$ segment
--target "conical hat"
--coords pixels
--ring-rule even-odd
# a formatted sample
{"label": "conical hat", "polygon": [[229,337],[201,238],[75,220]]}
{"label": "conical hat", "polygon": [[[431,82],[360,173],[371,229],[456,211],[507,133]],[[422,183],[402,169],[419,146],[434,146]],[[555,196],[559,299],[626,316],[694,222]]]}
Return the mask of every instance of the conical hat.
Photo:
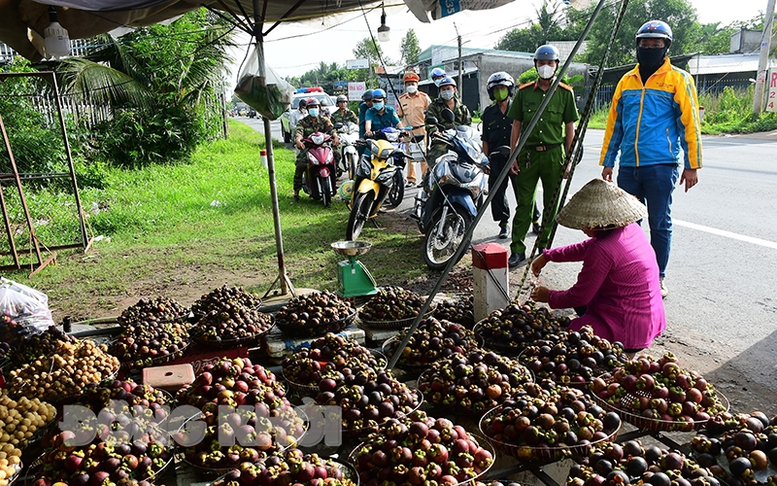
{"label": "conical hat", "polygon": [[569,228],[578,229],[606,228],[621,227],[644,218],[647,214],[647,210],[644,204],[630,194],[613,184],[598,178],[588,183],[572,196],[555,218],[558,223]]}

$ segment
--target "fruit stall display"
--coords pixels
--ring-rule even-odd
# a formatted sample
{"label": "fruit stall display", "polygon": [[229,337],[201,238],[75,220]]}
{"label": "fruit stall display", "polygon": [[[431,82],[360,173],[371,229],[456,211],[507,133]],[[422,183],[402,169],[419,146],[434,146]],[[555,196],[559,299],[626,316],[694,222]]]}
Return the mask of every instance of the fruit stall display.
{"label": "fruit stall display", "polygon": [[[777,417],[729,412],[727,400],[698,373],[684,367],[669,353],[657,359],[646,354],[627,360],[620,345],[596,336],[590,327],[569,331],[565,320],[534,304],[511,304],[468,329],[471,299],[442,301],[424,317],[400,355],[397,374],[385,367],[424,303],[423,298],[398,287],[386,287],[358,310],[332,293],[322,292],[292,301],[274,317],[259,312],[260,299],[238,288],[225,286],[201,297],[190,310],[169,299],[141,299],[118,319],[121,335],[108,347],[68,336],[55,327],[30,335],[12,321],[0,319],[0,362],[6,359],[7,390],[0,392],[0,486],[15,480],[38,486],[163,486],[168,465],[178,464],[178,484],[191,478],[181,471],[197,471],[200,479],[215,479],[212,486],[311,485],[425,485],[510,486],[510,480],[485,480],[498,452],[504,463],[534,467],[567,458],[574,460],[566,486],[777,486]],[[276,323],[289,335],[313,338],[279,362],[284,382],[255,358],[219,358],[203,363],[192,383],[171,394],[115,375],[121,366],[134,372],[183,353],[189,339],[225,353],[232,345],[252,343]],[[344,445],[338,459],[331,459],[304,444],[305,430],[330,416],[306,416],[289,402],[286,387],[314,399],[304,410],[320,410],[312,405],[341,407]],[[176,420],[167,432],[150,427],[140,439],[114,445],[100,437],[134,430],[119,417],[132,409],[146,409],[158,419],[183,404],[193,407],[191,414]],[[88,422],[83,427],[99,434],[84,446],[71,444],[77,429],[53,432],[55,405],[74,402],[113,420]],[[690,441],[692,455],[631,440],[614,443],[623,421],[637,426],[640,432],[697,431]],[[358,312],[360,326],[398,330],[380,353],[334,333],[317,334],[346,325]],[[26,442],[39,440],[42,431],[48,432],[32,457]],[[196,424],[202,425],[205,440],[191,441]],[[153,431],[173,434],[164,444]],[[116,400],[130,408],[112,409]],[[233,407],[224,417],[219,406]],[[219,441],[235,439],[233,446]]]}
{"label": "fruit stall display", "polygon": [[274,325],[274,320],[272,316],[259,311],[261,304],[261,299],[239,287],[232,287],[222,286],[201,297],[191,307],[192,319],[194,323],[190,331],[192,339],[203,348],[216,347],[222,348],[246,344],[253,345],[257,343],[257,339],[271,330]]}
{"label": "fruit stall display", "polygon": [[0,362],[5,370],[9,371],[20,367],[40,357],[51,356],[60,342],[73,342],[74,339],[55,326],[50,326],[39,334],[29,333],[15,321],[2,320],[0,324],[0,339],[5,346],[5,363],[1,356]]}
{"label": "fruit stall display", "polygon": [[474,310],[474,296],[470,295],[469,296],[456,299],[445,299],[436,306],[433,316],[439,320],[445,320],[457,323],[471,329],[475,325]]}
{"label": "fruit stall display", "polygon": [[637,484],[657,486],[721,486],[720,482],[705,468],[679,451],[665,449],[655,445],[644,445],[638,440],[631,440],[621,444],[613,443],[601,448],[580,463],[571,468],[566,484],[568,486],[596,486]]}
{"label": "fruit stall display", "polygon": [[657,359],[643,353],[612,372],[594,379],[589,385],[594,397],[603,407],[618,413],[628,422],[640,428],[663,431],[691,431],[705,424],[712,416],[728,410],[728,401],[709,383],[697,372],[681,367],[675,356],[670,351]]}
{"label": "fruit stall display", "polygon": [[490,469],[494,461],[494,452],[489,442],[445,418],[434,418],[420,411],[400,419],[390,419],[381,433],[371,435],[353,450],[348,460],[357,469],[362,484],[383,484],[377,481],[390,481],[384,484],[409,484],[418,485],[427,484],[450,485],[464,484],[482,476]]}
{"label": "fruit stall display", "polygon": [[330,379],[336,381],[343,381],[345,374],[351,373],[354,369],[368,368],[375,370],[386,368],[387,362],[386,357],[359,344],[354,340],[331,333],[324,336],[300,348],[292,354],[286,356],[282,362],[282,371],[283,377],[293,390],[304,395],[315,396],[319,391],[319,383],[324,379]]}
{"label": "fruit stall display", "polygon": [[726,412],[713,416],[703,429],[700,429],[690,442],[696,461],[711,471],[713,475],[729,486],[777,485],[777,416],[769,418],[762,412],[756,411],[747,414]]}
{"label": "fruit stall display", "polygon": [[306,454],[298,448],[292,448],[256,463],[250,462],[243,462],[239,466],[213,482],[211,486],[255,486],[289,484],[301,484],[314,486],[357,486],[359,477],[351,466],[334,460],[321,457],[317,454]]}
{"label": "fruit stall display", "polygon": [[583,458],[590,454],[592,446],[612,441],[621,427],[621,420],[617,413],[607,411],[593,402],[590,397],[578,389],[561,386],[547,381],[541,384],[526,384],[524,390],[486,413],[480,421],[480,431],[492,441],[497,450],[515,457],[521,461],[542,463],[555,461],[568,457]]}
{"label": "fruit stall display", "polygon": [[[455,353],[463,353],[478,347],[478,340],[473,332],[462,325],[447,321],[440,321],[431,317],[422,320],[415,331],[409,339],[397,362],[399,368],[409,371],[424,371],[437,361],[451,356]],[[389,357],[393,356],[408,333],[408,329],[403,329],[394,337],[386,341],[383,346],[383,353]]]}
{"label": "fruit stall display", "polygon": [[550,333],[528,345],[517,359],[530,369],[538,379],[547,378],[555,382],[582,388],[597,376],[623,365],[626,360],[622,346],[619,342],[614,343],[595,335],[592,327],[584,326],[579,331],[561,330],[555,333]]}
{"label": "fruit stall display", "polygon": [[[118,485],[149,484],[172,464],[174,449],[161,425],[168,417],[169,408],[172,404],[172,396],[147,385],[141,385],[129,380],[118,380],[108,379],[99,383],[87,385],[78,399],[78,404],[91,411],[91,415],[77,415],[72,409],[64,419],[64,430],[53,437],[50,448],[32,464],[28,479],[32,477],[34,486],[48,486],[59,483],[77,486],[100,485],[108,481]],[[132,413],[137,410],[147,410],[151,412],[150,416]]]}
{"label": "fruit stall display", "polygon": [[74,340],[70,342],[58,342],[54,351],[49,357],[42,357],[9,372],[8,391],[16,398],[24,396],[31,398],[37,397],[53,404],[63,403],[80,395],[87,385],[99,382],[108,377],[114,376],[119,371],[119,362],[117,358],[108,354],[106,345],[98,345],[90,340]]}
{"label": "fruit stall display", "polygon": [[128,370],[137,370],[147,367],[161,365],[180,357],[189,343],[188,325],[186,321],[189,311],[176,301],[162,297],[151,299],[142,299],[122,312],[117,319],[120,331],[115,341],[110,344],[109,352],[120,360],[122,367]]}
{"label": "fruit stall display", "polygon": [[463,354],[457,353],[444,360],[434,363],[431,368],[421,374],[418,380],[418,387],[424,394],[425,399],[434,406],[446,412],[479,416],[498,405],[518,391],[522,390],[523,385],[532,381],[532,377],[529,371],[515,360],[500,356],[493,352],[485,352],[480,349],[473,349]]}
{"label": "fruit stall display", "polygon": [[474,331],[484,342],[484,346],[506,355],[518,355],[527,346],[535,341],[558,331],[562,328],[567,327],[569,322],[569,318],[558,318],[552,315],[546,307],[538,307],[533,301],[521,305],[514,303],[509,305],[503,309],[494,311],[481,321],[476,324]]}
{"label": "fruit stall display", "polygon": [[318,292],[296,297],[279,310],[275,317],[278,327],[284,334],[295,337],[318,337],[330,332],[339,332],[349,325],[356,316],[356,310],[347,302],[332,292]]}
{"label": "fruit stall display", "polygon": [[[178,405],[185,404],[200,409],[200,413],[191,417],[191,421],[202,423],[206,426],[204,439],[183,449],[185,460],[205,474],[222,472],[226,468],[234,468],[244,461],[256,461],[294,445],[304,433],[304,418],[299,415],[285,396],[285,389],[272,372],[246,358],[221,359],[216,363],[206,365],[193,384],[184,386],[177,394]],[[183,445],[192,442],[187,436],[193,431],[184,423],[176,434],[176,442]],[[252,445],[242,445],[245,441],[229,446],[220,443],[223,438],[243,437],[248,439]],[[219,406],[231,406],[235,411],[228,414],[225,420],[219,421]],[[248,406],[248,410],[237,408],[242,406]]]}
{"label": "fruit stall display", "polygon": [[360,437],[375,432],[389,420],[407,415],[420,407],[423,397],[419,391],[410,389],[406,384],[397,380],[389,370],[362,368],[353,370],[340,381],[325,379],[319,383],[319,394],[315,397],[316,404],[324,406],[339,406],[342,414],[343,437]]}
{"label": "fruit stall display", "polygon": [[[370,328],[399,329],[409,326],[421,311],[426,299],[411,291],[394,286],[380,288],[378,293],[371,297],[369,301],[360,308],[358,312],[359,321],[364,325]],[[430,308],[428,314],[432,313],[434,309]]]}

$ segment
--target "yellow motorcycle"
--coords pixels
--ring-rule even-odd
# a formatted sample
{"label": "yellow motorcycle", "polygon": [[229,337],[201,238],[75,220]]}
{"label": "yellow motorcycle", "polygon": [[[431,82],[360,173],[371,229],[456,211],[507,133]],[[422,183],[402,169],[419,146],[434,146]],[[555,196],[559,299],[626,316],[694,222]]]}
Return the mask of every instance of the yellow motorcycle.
{"label": "yellow motorcycle", "polygon": [[368,147],[370,154],[365,153],[360,160],[356,170],[352,195],[348,206],[350,210],[346,236],[346,240],[357,240],[365,223],[376,216],[384,201],[394,207],[400,203],[404,195],[404,179],[402,173],[407,155],[390,141],[399,130],[392,127],[383,129],[377,134],[376,139],[356,142]]}

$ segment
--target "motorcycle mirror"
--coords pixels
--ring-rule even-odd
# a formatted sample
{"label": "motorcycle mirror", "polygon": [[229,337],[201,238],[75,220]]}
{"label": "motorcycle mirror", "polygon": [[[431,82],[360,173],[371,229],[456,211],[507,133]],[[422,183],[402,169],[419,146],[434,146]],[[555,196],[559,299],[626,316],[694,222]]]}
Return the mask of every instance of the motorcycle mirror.
{"label": "motorcycle mirror", "polygon": [[448,123],[451,123],[455,121],[455,115],[450,109],[446,108],[442,111],[442,116],[444,121]]}
{"label": "motorcycle mirror", "polygon": [[426,117],[425,121],[427,125],[428,124],[433,125],[438,125],[439,123],[438,119],[435,117]]}
{"label": "motorcycle mirror", "polygon": [[335,130],[339,130],[340,129],[344,126],[343,123],[339,122],[337,122],[336,124],[335,122],[334,128]]}

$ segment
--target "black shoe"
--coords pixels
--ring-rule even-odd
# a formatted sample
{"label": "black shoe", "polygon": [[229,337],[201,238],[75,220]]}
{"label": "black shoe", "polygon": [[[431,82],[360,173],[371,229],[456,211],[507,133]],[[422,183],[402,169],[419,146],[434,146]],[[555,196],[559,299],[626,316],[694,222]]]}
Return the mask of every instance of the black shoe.
{"label": "black shoe", "polygon": [[521,253],[512,253],[508,261],[508,265],[510,269],[517,267],[523,262],[526,260],[525,254]]}
{"label": "black shoe", "polygon": [[500,231],[498,237],[498,238],[503,239],[507,239],[509,236],[509,226],[506,224],[500,224]]}
{"label": "black shoe", "polygon": [[541,231],[541,227],[539,223],[540,222],[535,221],[533,222],[532,223],[532,231],[535,235],[539,235]]}
{"label": "black shoe", "polygon": [[293,197],[293,201],[295,202],[299,202],[300,200],[300,196],[298,195],[294,195]]}

